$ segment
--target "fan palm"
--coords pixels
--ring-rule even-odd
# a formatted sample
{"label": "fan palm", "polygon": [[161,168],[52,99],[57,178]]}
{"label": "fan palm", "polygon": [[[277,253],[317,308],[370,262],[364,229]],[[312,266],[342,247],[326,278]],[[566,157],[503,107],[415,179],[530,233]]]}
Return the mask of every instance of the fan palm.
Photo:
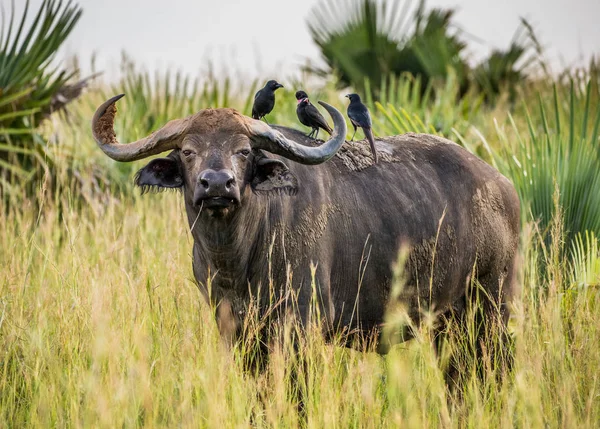
{"label": "fan palm", "polygon": [[364,90],[364,82],[366,78],[377,95],[388,75],[399,75],[408,72],[423,79],[424,88],[430,79],[446,76],[448,67],[452,67],[464,78],[466,67],[459,55],[466,46],[451,29],[453,11],[449,9],[434,9],[426,14],[423,0],[415,8],[413,3],[409,1],[344,0],[340,1],[324,0],[313,9],[308,20],[309,29],[313,39],[321,50],[327,69],[312,68],[311,71],[324,75],[333,70],[338,73],[341,86],[353,86],[360,90]]}
{"label": "fan palm", "polygon": [[44,140],[36,134],[36,127],[51,113],[61,109],[70,101],[78,96],[85,85],[85,80],[72,85],[68,83],[75,73],[67,71],[53,65],[56,53],[71,32],[81,16],[82,11],[77,5],[61,0],[43,0],[31,23],[27,25],[29,1],[27,0],[22,15],[17,19],[13,7],[8,18],[2,11],[2,27],[0,31],[0,181],[3,190],[11,189],[11,184],[20,185],[35,176],[40,167],[44,167],[44,161],[46,157]]}
{"label": "fan palm", "polygon": [[487,101],[491,101],[507,87],[513,91],[517,83],[524,81],[529,67],[535,58],[534,51],[541,51],[530,25],[524,19],[507,51],[496,50],[472,71],[465,56],[467,46],[453,23],[454,9],[432,9],[426,12],[425,1],[421,0],[417,6],[409,0],[323,0],[310,12],[308,24],[313,40],[320,48],[325,68],[309,67],[308,70],[323,76],[332,72],[337,73],[341,87],[351,86],[362,93],[369,87],[375,98],[380,98],[382,89],[396,77],[406,73],[420,78],[425,89],[434,81],[446,80],[450,77],[457,80],[459,87],[459,96],[466,94],[471,86],[485,93]]}

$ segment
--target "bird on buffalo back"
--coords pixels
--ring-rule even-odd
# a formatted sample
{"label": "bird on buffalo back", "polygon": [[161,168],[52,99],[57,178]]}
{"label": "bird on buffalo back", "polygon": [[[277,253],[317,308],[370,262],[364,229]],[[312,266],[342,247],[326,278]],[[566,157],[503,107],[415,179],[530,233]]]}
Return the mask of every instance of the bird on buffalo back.
{"label": "bird on buffalo back", "polygon": [[262,89],[261,89],[255,94],[253,107],[252,110],[252,118],[257,119],[262,119],[273,110],[275,103],[275,91],[283,86],[275,80],[269,80]]}
{"label": "bird on buffalo back", "polygon": [[300,90],[296,92],[295,96],[298,102],[296,111],[299,121],[306,126],[312,128],[312,131],[307,136],[317,138],[320,129],[324,130],[331,135],[333,131],[316,107],[310,102],[307,93],[304,91]]}
{"label": "bird on buffalo back", "polygon": [[366,138],[369,142],[374,161],[374,163],[378,163],[378,158],[375,146],[375,143],[372,131],[372,123],[369,111],[366,106],[362,103],[359,95],[352,93],[345,96],[351,100],[347,110],[347,114],[354,128],[354,133],[352,137],[353,142],[358,127],[362,128]]}

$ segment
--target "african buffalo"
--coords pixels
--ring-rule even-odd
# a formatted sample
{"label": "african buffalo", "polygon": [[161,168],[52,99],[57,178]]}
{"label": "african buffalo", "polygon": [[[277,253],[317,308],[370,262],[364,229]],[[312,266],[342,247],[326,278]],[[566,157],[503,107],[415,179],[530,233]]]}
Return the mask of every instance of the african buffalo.
{"label": "african buffalo", "polygon": [[[252,297],[258,297],[259,309],[292,290],[296,296],[295,314],[302,324],[308,323],[312,297],[317,297],[326,336],[343,330],[364,333],[366,337],[381,328],[391,297],[392,268],[402,243],[410,246],[405,268],[406,285],[395,299],[407,305],[409,315],[418,323],[422,310],[433,310],[438,314],[463,312],[470,302],[469,279],[477,279],[484,292],[483,313],[505,324],[509,312],[507,305],[513,291],[513,276],[520,224],[520,204],[513,185],[499,172],[457,144],[436,136],[410,133],[377,140],[379,163],[374,165],[366,142],[344,142],[347,129],[343,116],[333,106],[321,103],[331,116],[336,127],[329,141],[319,145],[295,129],[272,127],[227,108],[202,110],[184,119],[173,120],[149,136],[130,144],[119,145],[113,127],[117,101],[122,95],[108,100],[97,109],[92,122],[93,134],[100,148],[115,161],[133,161],[171,150],[167,157],[152,160],[136,175],[136,184],[143,188],[181,188],[193,240],[193,272],[203,295],[215,306],[219,328],[225,337],[237,338]],[[206,287],[208,277],[212,277],[211,288]]]}

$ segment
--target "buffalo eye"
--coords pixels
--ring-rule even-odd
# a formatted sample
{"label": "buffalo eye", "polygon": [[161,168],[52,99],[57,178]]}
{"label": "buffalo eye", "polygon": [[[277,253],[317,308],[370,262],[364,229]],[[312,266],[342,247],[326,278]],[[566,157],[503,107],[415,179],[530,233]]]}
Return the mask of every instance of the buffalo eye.
{"label": "buffalo eye", "polygon": [[188,149],[182,151],[183,155],[187,157],[191,155],[192,153],[192,151],[190,150],[186,150]]}
{"label": "buffalo eye", "polygon": [[250,154],[250,150],[248,149],[243,149],[237,152],[237,154],[239,154],[245,157],[246,157]]}

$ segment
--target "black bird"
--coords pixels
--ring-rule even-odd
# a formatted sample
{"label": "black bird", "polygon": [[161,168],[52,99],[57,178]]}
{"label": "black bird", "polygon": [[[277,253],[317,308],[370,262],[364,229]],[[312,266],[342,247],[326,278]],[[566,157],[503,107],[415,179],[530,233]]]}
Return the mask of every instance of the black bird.
{"label": "black bird", "polygon": [[331,135],[333,131],[319,111],[309,100],[308,95],[303,91],[301,90],[296,92],[295,96],[298,102],[296,111],[299,121],[304,125],[313,129],[307,136],[317,138],[320,127],[321,128]]}
{"label": "black bird", "polygon": [[378,158],[375,146],[375,143],[371,128],[372,128],[372,121],[367,107],[362,103],[359,94],[349,94],[345,96],[351,100],[347,110],[347,114],[354,128],[354,133],[352,137],[352,142],[358,127],[362,128],[365,135],[370,145],[374,160],[374,164],[378,162]]}
{"label": "black bird", "polygon": [[255,94],[253,107],[252,110],[252,118],[256,119],[260,119],[271,112],[273,110],[275,102],[275,91],[280,88],[283,88],[283,85],[279,84],[276,80],[269,80],[262,89],[261,89]]}

